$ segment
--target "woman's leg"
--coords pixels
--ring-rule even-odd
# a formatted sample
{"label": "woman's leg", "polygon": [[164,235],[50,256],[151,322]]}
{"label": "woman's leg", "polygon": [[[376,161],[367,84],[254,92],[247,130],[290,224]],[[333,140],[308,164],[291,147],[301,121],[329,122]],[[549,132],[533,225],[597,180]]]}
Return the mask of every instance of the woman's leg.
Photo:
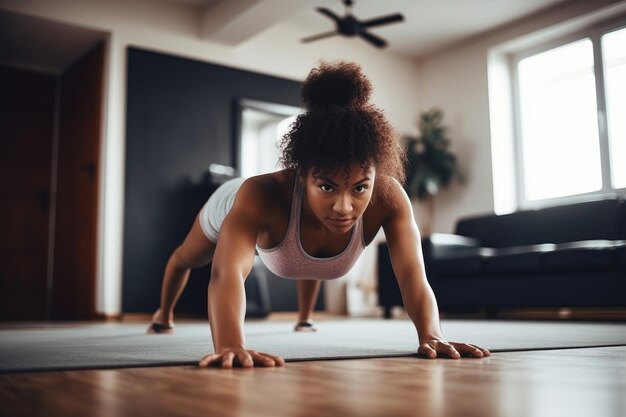
{"label": "woman's leg", "polygon": [[312,324],[312,320],[311,316],[318,296],[321,283],[319,280],[298,280],[297,283],[298,309],[298,323],[296,326],[295,330],[315,330]]}
{"label": "woman's leg", "polygon": [[[175,306],[187,283],[191,269],[199,268],[208,264],[212,260],[216,245],[207,238],[201,228],[198,217],[197,216],[191,229],[184,241],[172,254],[167,263],[164,274],[161,292],[161,299],[160,308],[153,314],[153,322],[171,326],[173,323],[174,318],[173,314]],[[171,333],[171,329],[165,329],[161,333]],[[156,330],[152,325],[150,329]]]}

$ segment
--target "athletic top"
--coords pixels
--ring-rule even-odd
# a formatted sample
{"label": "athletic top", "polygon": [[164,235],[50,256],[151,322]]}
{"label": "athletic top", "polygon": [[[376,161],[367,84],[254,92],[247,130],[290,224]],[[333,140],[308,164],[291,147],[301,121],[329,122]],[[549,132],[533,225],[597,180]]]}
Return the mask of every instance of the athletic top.
{"label": "athletic top", "polygon": [[331,257],[323,258],[314,257],[306,253],[302,245],[300,237],[300,231],[302,200],[304,195],[304,189],[296,177],[288,226],[286,235],[282,242],[270,249],[265,249],[255,246],[259,256],[270,271],[281,277],[291,279],[306,279],[327,280],[339,278],[345,275],[349,272],[365,249],[365,240],[363,232],[363,217],[359,219],[352,228],[350,241],[345,249],[339,254]]}

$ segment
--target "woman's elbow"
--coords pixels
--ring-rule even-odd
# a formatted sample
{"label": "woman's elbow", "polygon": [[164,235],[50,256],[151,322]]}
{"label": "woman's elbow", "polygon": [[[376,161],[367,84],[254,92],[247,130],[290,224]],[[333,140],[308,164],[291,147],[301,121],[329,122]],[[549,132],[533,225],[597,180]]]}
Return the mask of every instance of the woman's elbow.
{"label": "woman's elbow", "polygon": [[238,281],[243,283],[245,278],[242,271],[232,268],[230,268],[214,264],[212,265],[210,278],[209,285],[214,284],[214,285],[229,282],[236,282]]}

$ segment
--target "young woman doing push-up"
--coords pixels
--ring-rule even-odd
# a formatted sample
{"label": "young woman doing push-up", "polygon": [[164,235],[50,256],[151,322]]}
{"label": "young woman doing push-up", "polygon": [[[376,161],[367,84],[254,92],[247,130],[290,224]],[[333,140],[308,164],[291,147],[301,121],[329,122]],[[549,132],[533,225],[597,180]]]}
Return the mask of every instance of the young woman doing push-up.
{"label": "young woman doing push-up", "polygon": [[324,63],[310,72],[303,86],[302,95],[305,112],[298,117],[282,140],[282,171],[244,179],[231,180],[218,189],[199,213],[187,237],[171,256],[164,272],[160,308],[154,313],[149,332],[173,332],[173,309],[187,281],[190,270],[212,262],[208,294],[208,311],[214,350],[199,361],[200,366],[243,367],[284,365],[284,360],[278,356],[249,349],[246,345],[244,331],[246,303],[244,281],[250,272],[256,251],[268,268],[278,276],[297,280],[299,312],[297,331],[311,326],[311,315],[321,280],[336,279],[346,274],[382,227],[406,310],[418,333],[417,353],[427,358],[443,355],[451,358],[490,356],[489,351],[476,345],[446,341],[441,332],[437,303],[426,277],[420,243],[420,236],[409,199],[403,188],[405,155],[396,135],[381,110],[369,103],[371,85],[359,66],[352,63],[341,62],[333,64]]}

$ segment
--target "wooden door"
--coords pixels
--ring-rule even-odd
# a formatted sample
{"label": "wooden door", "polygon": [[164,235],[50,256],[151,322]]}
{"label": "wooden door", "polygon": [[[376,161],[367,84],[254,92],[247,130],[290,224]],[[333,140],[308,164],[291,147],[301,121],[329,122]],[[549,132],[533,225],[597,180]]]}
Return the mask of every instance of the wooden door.
{"label": "wooden door", "polygon": [[54,75],[0,66],[0,263],[0,320],[44,319],[46,315],[48,247],[51,186],[51,171],[55,94],[57,79]]}
{"label": "wooden door", "polygon": [[99,173],[103,95],[104,45],[103,42],[81,58],[61,76],[61,97],[59,135],[58,175],[54,261],[52,317],[56,319],[88,319],[96,317],[96,255],[97,241]]}

